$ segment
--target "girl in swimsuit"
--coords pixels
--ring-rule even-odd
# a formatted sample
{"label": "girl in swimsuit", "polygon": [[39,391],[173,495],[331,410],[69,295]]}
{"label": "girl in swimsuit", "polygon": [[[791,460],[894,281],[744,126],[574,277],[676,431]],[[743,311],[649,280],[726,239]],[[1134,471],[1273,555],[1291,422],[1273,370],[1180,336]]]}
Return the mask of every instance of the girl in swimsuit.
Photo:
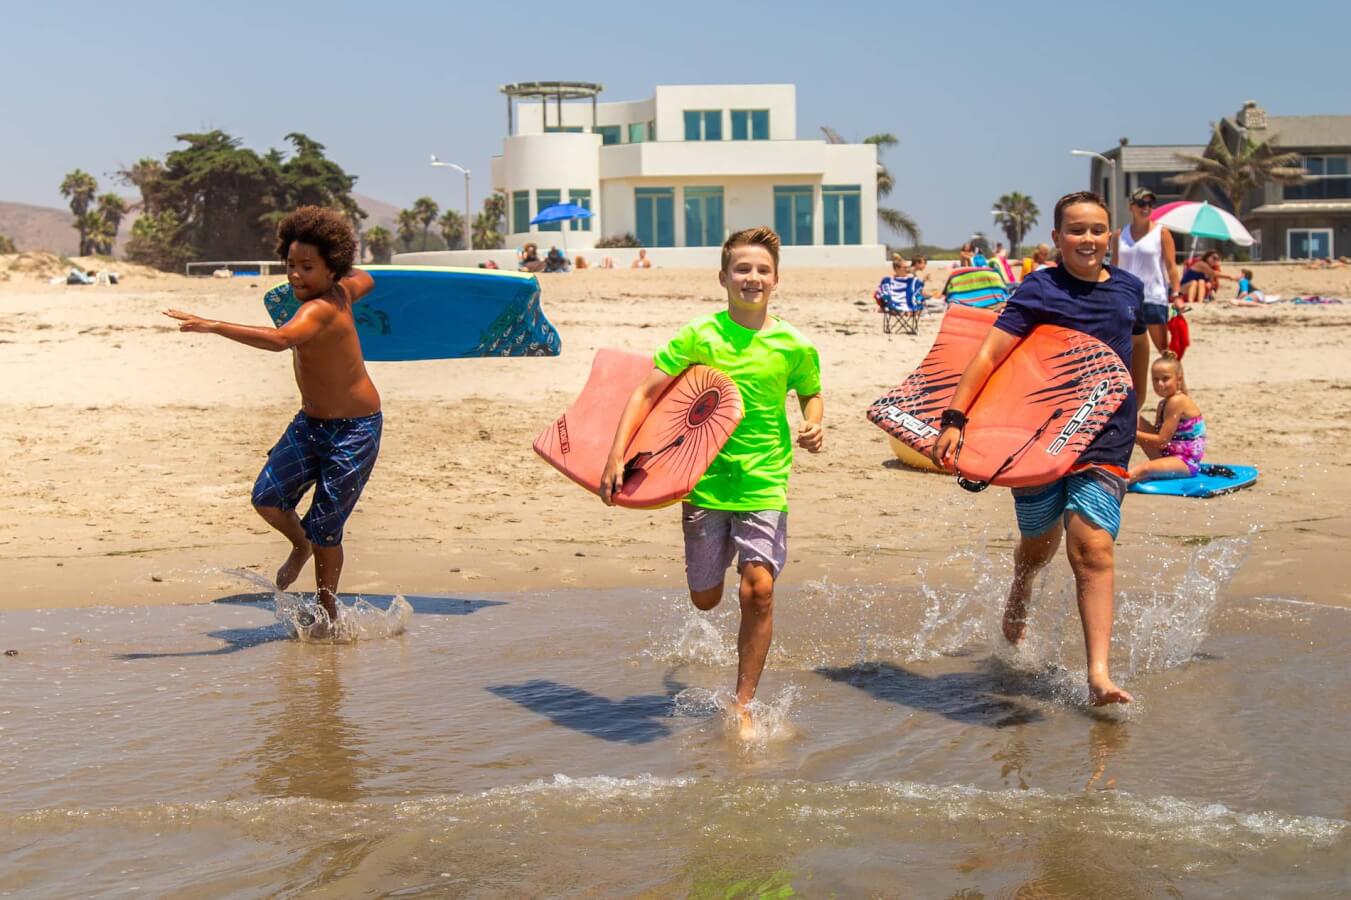
{"label": "girl in swimsuit", "polygon": [[1188,477],[1198,474],[1206,445],[1206,430],[1201,411],[1187,392],[1181,360],[1171,351],[1166,351],[1152,364],[1151,375],[1154,392],[1160,399],[1153,423],[1141,416],[1138,421],[1136,442],[1148,457],[1147,461],[1130,469],[1128,478],[1131,483],[1154,479]]}

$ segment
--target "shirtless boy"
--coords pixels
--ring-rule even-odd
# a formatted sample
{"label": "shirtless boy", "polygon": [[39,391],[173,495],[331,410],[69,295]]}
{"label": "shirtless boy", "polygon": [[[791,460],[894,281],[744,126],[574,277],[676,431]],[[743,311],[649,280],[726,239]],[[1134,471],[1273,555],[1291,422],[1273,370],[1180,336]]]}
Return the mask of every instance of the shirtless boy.
{"label": "shirtless boy", "polygon": [[[172,309],[164,313],[179,321],[179,331],[217,334],[248,346],[271,351],[293,350],[295,374],[303,405],[271,452],[253,487],[252,502],[259,515],[291,542],[291,552],[276,574],[276,585],[283,590],[293,583],[311,556],[315,559],[316,598],[333,622],[337,614],[337,589],[343,563],[342,531],[373,469],[379,449],[382,428],[381,399],[366,370],[351,306],[374,286],[369,274],[353,267],[357,241],[351,229],[339,211],[307,205],[288,215],[278,226],[277,254],[286,263],[288,279],[300,308],[281,328],[259,327],[210,320]],[[316,486],[312,503],[303,520],[294,510],[310,485]]]}

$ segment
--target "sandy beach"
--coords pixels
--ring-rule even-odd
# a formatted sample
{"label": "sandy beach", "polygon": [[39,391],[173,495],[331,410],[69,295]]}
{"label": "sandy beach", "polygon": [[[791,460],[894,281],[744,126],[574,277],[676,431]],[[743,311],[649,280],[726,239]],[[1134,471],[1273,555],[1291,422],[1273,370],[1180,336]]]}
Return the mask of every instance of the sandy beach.
{"label": "sandy beach", "polygon": [[[10,257],[0,261],[0,372],[7,386],[0,440],[11,473],[10,501],[0,509],[1,609],[175,604],[208,601],[238,588],[212,570],[240,566],[271,575],[285,545],[250,511],[249,489],[266,453],[298,405],[288,359],[207,336],[179,334],[159,310],[172,306],[231,321],[265,323],[260,295],[275,279],[198,280],[133,271],[114,287],[54,287]],[[651,352],[683,322],[722,305],[714,273],[659,269],[650,271],[589,271],[543,278],[543,307],[562,335],[564,353],[557,358],[371,364],[372,375],[383,395],[386,432],[379,464],[347,531],[343,592],[514,591],[551,587],[680,586],[684,577],[675,512],[607,509],[534,457],[530,442],[582,385],[597,347]],[[1231,586],[1244,595],[1281,595],[1322,604],[1351,605],[1342,576],[1345,541],[1351,534],[1351,464],[1338,453],[1351,431],[1351,306],[1236,308],[1219,302],[1193,311],[1187,378],[1211,428],[1210,461],[1258,465],[1263,477],[1254,489],[1206,502],[1133,497],[1126,505],[1118,571],[1124,584],[1148,567],[1152,539],[1188,543],[1252,532],[1252,555]],[[922,564],[963,546],[980,545],[1005,556],[1013,545],[1011,503],[1003,489],[970,496],[948,480],[898,467],[882,434],[862,417],[867,404],[908,372],[930,345],[939,317],[926,318],[918,337],[883,335],[870,295],[879,273],[867,270],[785,270],[774,308],[818,344],[823,364],[827,443],[821,455],[797,454],[791,491],[789,584],[825,577],[841,582],[908,584]],[[1270,293],[1351,296],[1351,272],[1262,264],[1255,279]]]}

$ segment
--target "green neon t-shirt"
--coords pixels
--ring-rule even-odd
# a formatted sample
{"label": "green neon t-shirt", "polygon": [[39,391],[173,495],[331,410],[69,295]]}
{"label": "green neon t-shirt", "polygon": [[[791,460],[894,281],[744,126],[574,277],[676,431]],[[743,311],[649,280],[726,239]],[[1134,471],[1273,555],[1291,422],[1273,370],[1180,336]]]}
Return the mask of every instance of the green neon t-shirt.
{"label": "green neon t-shirt", "polygon": [[677,375],[691,365],[702,364],[721,370],[733,380],[742,396],[744,414],[741,422],[686,500],[700,507],[732,511],[787,510],[787,486],[793,454],[792,436],[784,404],[790,390],[803,397],[818,394],[821,390],[819,357],[816,348],[792,326],[772,316],[760,331],[748,329],[734,322],[725,310],[687,323],[654,357],[654,366],[669,375]]}

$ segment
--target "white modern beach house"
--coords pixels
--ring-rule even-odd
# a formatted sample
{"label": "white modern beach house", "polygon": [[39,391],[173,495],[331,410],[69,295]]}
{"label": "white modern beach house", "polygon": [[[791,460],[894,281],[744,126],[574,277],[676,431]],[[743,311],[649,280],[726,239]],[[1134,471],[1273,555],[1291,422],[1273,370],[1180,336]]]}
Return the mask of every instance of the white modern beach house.
{"label": "white modern beach house", "polygon": [[[504,267],[515,267],[515,249],[533,241],[543,255],[552,245],[585,255],[593,266],[604,255],[628,267],[637,249],[593,249],[600,238],[633,235],[658,267],[717,267],[721,243],[731,232],[754,225],[771,224],[782,237],[782,263],[793,266],[877,266],[885,262],[885,247],[878,241],[876,148],[869,144],[843,144],[798,137],[795,86],[786,84],[657,86],[651,99],[599,103],[602,85],[576,82],[534,82],[503,86],[507,101],[507,131],[502,154],[491,160],[492,187],[507,198],[506,251],[451,251],[398,254],[399,264],[474,265],[491,258]],[[590,219],[530,225],[537,212],[559,202],[570,202],[593,211]]]}

